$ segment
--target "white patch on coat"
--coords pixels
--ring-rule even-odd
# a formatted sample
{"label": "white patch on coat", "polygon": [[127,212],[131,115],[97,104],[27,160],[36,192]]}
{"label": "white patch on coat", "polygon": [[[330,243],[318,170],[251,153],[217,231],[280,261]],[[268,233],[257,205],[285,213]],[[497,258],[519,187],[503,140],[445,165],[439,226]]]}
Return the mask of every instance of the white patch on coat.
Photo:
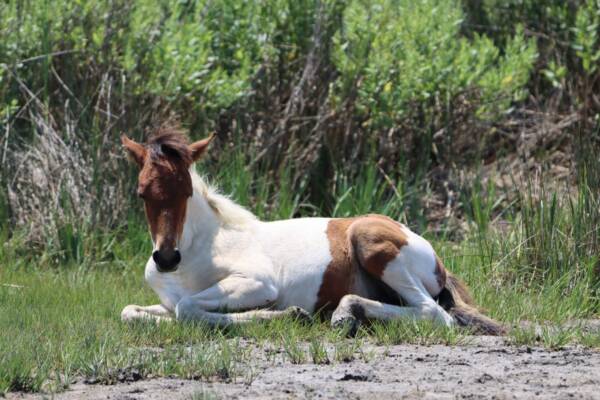
{"label": "white patch on coat", "polygon": [[256,237],[265,255],[271,260],[273,271],[273,279],[279,291],[276,307],[281,310],[291,305],[301,307],[310,312],[314,311],[314,307],[317,301],[317,295],[322,283],[324,273],[332,259],[327,234],[328,218],[301,218],[265,223],[261,223],[256,231]]}
{"label": "white patch on coat", "polygon": [[401,248],[397,259],[401,260],[401,264],[410,270],[412,274],[422,283],[432,297],[437,296],[441,290],[438,284],[436,272],[436,264],[435,251],[429,242],[425,239],[412,231],[406,226],[402,225],[402,229],[407,236],[407,244]]}

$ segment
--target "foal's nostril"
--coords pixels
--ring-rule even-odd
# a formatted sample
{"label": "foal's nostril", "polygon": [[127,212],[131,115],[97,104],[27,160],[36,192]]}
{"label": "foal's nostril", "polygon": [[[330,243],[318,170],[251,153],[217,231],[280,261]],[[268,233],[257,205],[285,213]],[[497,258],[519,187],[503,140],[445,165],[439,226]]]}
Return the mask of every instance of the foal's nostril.
{"label": "foal's nostril", "polygon": [[160,257],[160,252],[156,250],[152,253],[152,257],[156,264],[160,265],[164,263],[163,262],[161,255]]}
{"label": "foal's nostril", "polygon": [[180,263],[181,259],[181,255],[178,249],[175,249],[173,260],[174,265],[178,265]]}
{"label": "foal's nostril", "polygon": [[181,260],[181,255],[178,249],[175,249],[170,251],[164,251],[156,250],[152,253],[152,257],[156,264],[160,272],[171,272],[176,270],[178,265]]}

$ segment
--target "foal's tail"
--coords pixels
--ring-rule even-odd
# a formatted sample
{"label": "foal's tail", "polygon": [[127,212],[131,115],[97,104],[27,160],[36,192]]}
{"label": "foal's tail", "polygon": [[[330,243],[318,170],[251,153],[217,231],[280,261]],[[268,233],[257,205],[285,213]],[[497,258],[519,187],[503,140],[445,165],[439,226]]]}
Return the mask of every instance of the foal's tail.
{"label": "foal's tail", "polygon": [[452,316],[459,326],[469,327],[474,329],[476,333],[487,335],[494,335],[498,336],[507,333],[506,328],[499,323],[484,315],[476,306],[465,284],[446,271],[446,284],[438,296],[438,303]]}

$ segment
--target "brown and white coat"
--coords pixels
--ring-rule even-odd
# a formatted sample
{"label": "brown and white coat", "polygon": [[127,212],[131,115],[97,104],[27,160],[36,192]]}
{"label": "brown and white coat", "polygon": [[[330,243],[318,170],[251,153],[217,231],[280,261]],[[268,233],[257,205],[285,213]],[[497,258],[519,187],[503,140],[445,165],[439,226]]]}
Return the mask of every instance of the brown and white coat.
{"label": "brown and white coat", "polygon": [[463,285],[446,271],[429,242],[399,223],[383,215],[369,215],[350,218],[304,218],[267,222],[261,221],[245,209],[213,190],[196,173],[192,164],[206,151],[210,138],[188,145],[185,136],[175,130],[162,128],[145,146],[123,137],[123,144],[141,168],[138,191],[144,201],[154,246],[153,254],[146,264],[145,278],[160,299],[160,304],[144,307],[130,304],[122,312],[122,319],[127,321],[139,318],[197,320],[220,326],[288,315],[332,311],[332,324],[350,324],[354,329],[360,320],[402,318],[427,319],[449,326],[454,324],[471,325],[487,333],[502,333],[502,327],[478,312]]}

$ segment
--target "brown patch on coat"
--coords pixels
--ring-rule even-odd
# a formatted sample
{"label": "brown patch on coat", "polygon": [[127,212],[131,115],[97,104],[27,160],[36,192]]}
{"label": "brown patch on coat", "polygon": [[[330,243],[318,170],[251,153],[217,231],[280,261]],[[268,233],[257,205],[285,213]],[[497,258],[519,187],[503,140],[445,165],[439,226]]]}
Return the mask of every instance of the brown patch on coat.
{"label": "brown patch on coat", "polygon": [[390,218],[379,215],[370,215],[360,219],[352,225],[350,235],[355,254],[360,265],[368,272],[377,278],[381,278],[386,267],[390,261],[396,258],[401,248],[408,244],[408,239],[400,224]]}
{"label": "brown patch on coat", "polygon": [[376,279],[380,279],[388,263],[397,256],[402,246],[407,245],[407,236],[402,230],[401,225],[390,218],[380,215],[369,215],[362,217],[330,220],[326,231],[332,259],[323,276],[323,280],[318,293],[315,310],[331,310],[336,307],[343,296],[349,294],[355,294],[356,280],[359,279],[358,268],[361,268]]}
{"label": "brown patch on coat", "polygon": [[440,258],[437,255],[435,256],[436,260],[436,264],[434,273],[436,277],[436,280],[440,288],[440,290],[444,288],[446,284],[447,279],[447,275],[445,267]]}
{"label": "brown patch on coat", "polygon": [[332,259],[324,273],[322,283],[319,289],[315,306],[315,310],[328,311],[335,309],[343,296],[351,293],[356,275],[356,265],[353,258],[351,244],[348,238],[348,229],[356,219],[354,218],[345,218],[341,219],[332,219],[328,223],[326,232]]}

